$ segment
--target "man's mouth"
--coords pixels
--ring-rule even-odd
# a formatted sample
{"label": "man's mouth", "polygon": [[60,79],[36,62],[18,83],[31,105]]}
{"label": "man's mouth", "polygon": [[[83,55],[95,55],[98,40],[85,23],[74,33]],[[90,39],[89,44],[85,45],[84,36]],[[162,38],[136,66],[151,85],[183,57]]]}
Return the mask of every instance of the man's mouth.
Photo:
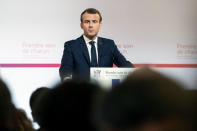
{"label": "man's mouth", "polygon": [[88,32],[92,33],[93,32],[95,31],[93,30],[88,30]]}

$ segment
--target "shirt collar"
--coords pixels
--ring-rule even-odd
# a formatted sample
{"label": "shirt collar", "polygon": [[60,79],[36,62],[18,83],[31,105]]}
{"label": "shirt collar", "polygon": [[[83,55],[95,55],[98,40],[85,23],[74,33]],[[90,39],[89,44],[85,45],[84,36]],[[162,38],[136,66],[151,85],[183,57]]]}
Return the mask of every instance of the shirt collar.
{"label": "shirt collar", "polygon": [[[91,40],[84,35],[83,36],[83,37],[86,43],[90,43],[88,42],[93,41]],[[97,42],[98,37],[97,36],[95,40],[93,40],[96,44]]]}

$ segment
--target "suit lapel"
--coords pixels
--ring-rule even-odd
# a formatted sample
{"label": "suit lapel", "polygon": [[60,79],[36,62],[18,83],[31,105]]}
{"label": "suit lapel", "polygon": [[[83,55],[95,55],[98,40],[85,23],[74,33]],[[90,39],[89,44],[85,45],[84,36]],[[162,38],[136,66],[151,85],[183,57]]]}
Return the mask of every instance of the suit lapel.
{"label": "suit lapel", "polygon": [[87,47],[84,39],[82,35],[81,37],[78,38],[78,40],[80,44],[81,49],[86,60],[89,66],[90,64],[90,59]]}
{"label": "suit lapel", "polygon": [[98,43],[97,41],[98,45],[98,65],[100,68],[101,64],[102,58],[103,56],[104,51],[105,53],[104,48],[104,44],[101,37],[98,37]]}

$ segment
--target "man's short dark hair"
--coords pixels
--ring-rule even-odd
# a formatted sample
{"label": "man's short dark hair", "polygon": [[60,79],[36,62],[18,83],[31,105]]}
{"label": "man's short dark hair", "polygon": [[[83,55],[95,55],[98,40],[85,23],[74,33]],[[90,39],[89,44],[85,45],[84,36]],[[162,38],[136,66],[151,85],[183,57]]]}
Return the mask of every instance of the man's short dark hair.
{"label": "man's short dark hair", "polygon": [[100,18],[99,22],[103,21],[102,20],[102,18],[101,14],[97,9],[93,8],[88,8],[81,13],[81,15],[80,19],[82,23],[83,21],[82,17],[84,13],[85,15],[86,11],[88,14],[98,14]]}

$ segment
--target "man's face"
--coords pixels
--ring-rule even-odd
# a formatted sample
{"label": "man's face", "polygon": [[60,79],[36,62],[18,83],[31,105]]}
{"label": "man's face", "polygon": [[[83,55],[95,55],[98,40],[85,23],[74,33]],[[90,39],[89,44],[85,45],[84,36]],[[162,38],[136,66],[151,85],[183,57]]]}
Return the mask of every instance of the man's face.
{"label": "man's face", "polygon": [[83,14],[82,17],[82,21],[80,25],[81,27],[84,31],[84,35],[88,38],[92,40],[94,40],[96,37],[98,33],[101,26],[101,22],[99,21],[100,19],[99,14],[88,14],[87,12]]}

